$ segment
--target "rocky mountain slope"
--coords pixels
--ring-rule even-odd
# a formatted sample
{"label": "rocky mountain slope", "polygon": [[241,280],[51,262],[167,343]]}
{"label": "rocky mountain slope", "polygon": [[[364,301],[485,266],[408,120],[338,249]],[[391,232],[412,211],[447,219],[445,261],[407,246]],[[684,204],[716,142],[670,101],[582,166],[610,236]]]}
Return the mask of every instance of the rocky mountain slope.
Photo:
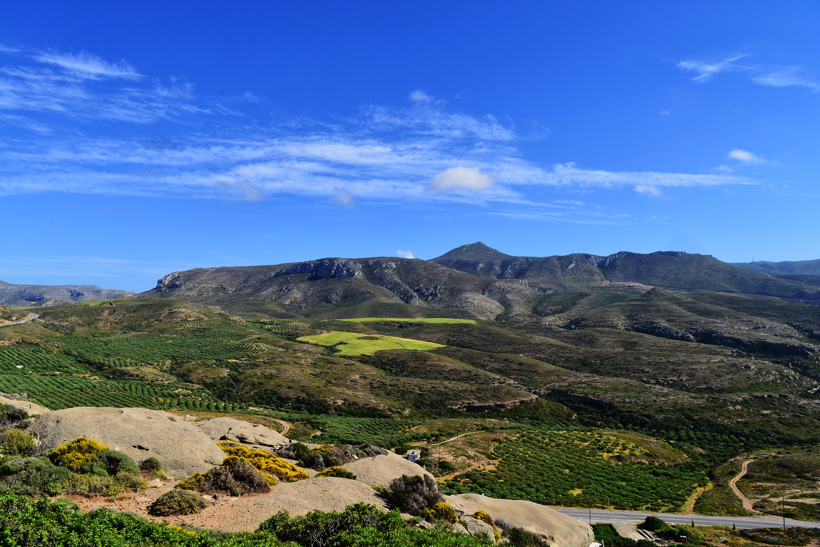
{"label": "rocky mountain slope", "polygon": [[283,311],[305,316],[313,316],[336,313],[339,317],[370,315],[375,307],[401,315],[404,305],[450,311],[447,315],[492,319],[504,312],[503,297],[507,295],[524,295],[529,292],[526,284],[515,280],[486,279],[423,260],[395,258],[378,258],[356,259],[325,258],[319,260],[268,266],[205,268],[172,273],[160,279],[154,289],[140,295],[144,297],[174,298],[218,304],[229,308],[236,305],[271,304]]}
{"label": "rocky mountain slope", "polygon": [[649,254],[622,252],[605,257],[586,254],[544,257],[512,257],[478,242],[460,247],[430,261],[396,258],[375,258],[353,259],[331,258],[267,266],[205,268],[172,273],[159,280],[156,287],[140,296],[193,300],[238,310],[265,309],[266,314],[277,310],[281,317],[342,317],[418,315],[423,310],[440,315],[489,319],[528,315],[531,304],[540,294],[562,291],[590,290],[614,285],[655,286],[672,289],[717,291],[763,295],[820,302],[820,291],[817,287],[735,267],[709,256],[676,252],[657,252]]}
{"label": "rocky mountain slope", "polygon": [[95,285],[29,285],[11,284],[0,281],[0,305],[11,306],[50,306],[64,304],[112,299],[135,296],[135,293],[127,291],[103,289]]}
{"label": "rocky mountain slope", "polygon": [[662,251],[646,254],[619,252],[605,257],[587,254],[541,257],[514,257],[506,255],[479,242],[459,247],[431,261],[464,272],[488,278],[526,280],[531,288],[545,292],[587,289],[591,286],[613,283],[637,283],[675,289],[722,291],[820,301],[820,290],[801,283],[777,278],[722,262],[710,256],[682,252]]}

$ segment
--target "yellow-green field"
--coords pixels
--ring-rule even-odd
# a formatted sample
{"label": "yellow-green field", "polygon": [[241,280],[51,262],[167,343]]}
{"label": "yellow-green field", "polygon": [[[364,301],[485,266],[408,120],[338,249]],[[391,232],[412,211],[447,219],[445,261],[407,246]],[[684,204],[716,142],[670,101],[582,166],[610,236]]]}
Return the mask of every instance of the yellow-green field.
{"label": "yellow-green field", "polygon": [[338,355],[372,355],[379,350],[413,350],[424,351],[446,346],[434,343],[395,337],[378,335],[365,335],[357,333],[331,331],[325,334],[299,337],[297,341],[326,346],[332,346],[340,343]]}
{"label": "yellow-green field", "polygon": [[342,321],[346,321],[363,323],[370,322],[410,322],[436,324],[476,324],[476,320],[468,319],[442,318],[390,318],[369,317],[365,318],[358,318],[342,319]]}

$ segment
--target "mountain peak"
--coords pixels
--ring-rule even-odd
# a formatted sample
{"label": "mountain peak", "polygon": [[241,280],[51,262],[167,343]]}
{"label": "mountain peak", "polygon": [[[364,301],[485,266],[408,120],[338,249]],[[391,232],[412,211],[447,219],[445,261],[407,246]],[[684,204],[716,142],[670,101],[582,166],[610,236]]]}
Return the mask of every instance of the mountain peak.
{"label": "mountain peak", "polygon": [[480,242],[476,242],[458,247],[433,260],[439,260],[443,259],[450,260],[503,260],[513,258],[511,255],[507,255]]}

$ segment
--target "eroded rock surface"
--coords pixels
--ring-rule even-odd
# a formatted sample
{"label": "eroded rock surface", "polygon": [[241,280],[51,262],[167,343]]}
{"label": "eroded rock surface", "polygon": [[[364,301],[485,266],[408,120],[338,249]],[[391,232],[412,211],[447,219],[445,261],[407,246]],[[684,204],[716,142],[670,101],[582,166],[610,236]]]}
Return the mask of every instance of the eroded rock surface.
{"label": "eroded rock surface", "polygon": [[276,431],[267,427],[228,417],[221,417],[192,423],[215,442],[226,440],[240,443],[254,450],[274,450],[291,443],[291,441]]}
{"label": "eroded rock surface", "polygon": [[387,455],[379,455],[358,460],[342,465],[357,476],[357,481],[362,482],[370,486],[388,487],[391,481],[404,475],[413,476],[417,475],[424,476],[433,476],[419,465],[391,452]]}
{"label": "eroded rock surface", "polygon": [[222,463],[225,455],[212,439],[197,427],[169,413],[138,408],[78,407],[49,412],[36,419],[29,430],[40,438],[44,449],[54,448],[79,436],[95,440],[116,450],[126,453],[138,462],[153,456],[162,462],[166,473],[171,477],[180,478],[186,477],[195,472],[203,472]]}
{"label": "eroded rock surface", "polygon": [[536,503],[522,500],[508,500],[492,498],[477,494],[460,494],[445,497],[446,501],[451,504],[453,508],[470,516],[479,510],[487,512],[494,519],[502,518],[514,526],[519,527],[541,536],[549,542],[552,547],[588,547],[594,540],[593,531],[589,525],[577,519],[568,516]]}

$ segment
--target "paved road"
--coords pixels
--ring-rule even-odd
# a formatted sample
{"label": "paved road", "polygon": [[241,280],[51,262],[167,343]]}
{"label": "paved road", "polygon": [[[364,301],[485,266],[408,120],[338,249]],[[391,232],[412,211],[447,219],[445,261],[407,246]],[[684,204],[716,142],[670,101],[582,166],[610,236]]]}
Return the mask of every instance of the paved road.
{"label": "paved road", "polygon": [[[590,520],[594,523],[599,522],[642,522],[649,515],[655,516],[671,524],[684,524],[689,525],[693,522],[697,525],[713,525],[733,526],[745,529],[782,526],[784,520],[780,517],[741,517],[719,516],[708,516],[689,514],[666,514],[625,511],[610,511],[598,510],[574,509],[551,507],[562,513],[586,522]],[[814,528],[820,528],[820,523],[785,519],[788,527],[796,526]]]}
{"label": "paved road", "polygon": [[30,313],[30,315],[24,319],[18,321],[2,324],[0,324],[0,327],[10,326],[13,325],[22,324],[30,321],[39,317],[39,315],[34,313]]}

